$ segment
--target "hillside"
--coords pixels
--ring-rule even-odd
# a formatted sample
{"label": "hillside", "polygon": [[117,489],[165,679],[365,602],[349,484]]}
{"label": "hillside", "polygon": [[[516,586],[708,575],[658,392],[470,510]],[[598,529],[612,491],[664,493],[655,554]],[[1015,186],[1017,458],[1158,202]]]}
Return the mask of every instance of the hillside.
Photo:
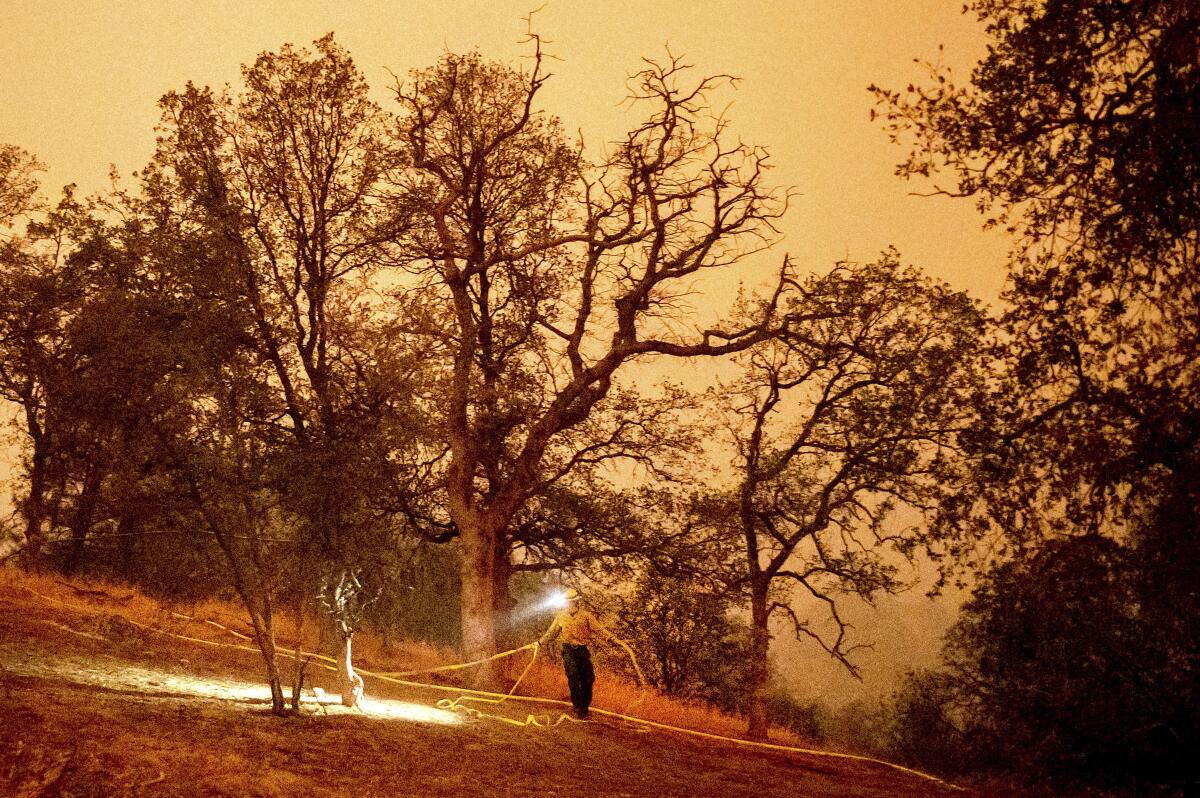
{"label": "hillside", "polygon": [[[144,629],[147,600],[93,592],[9,573],[0,574],[0,689],[7,715],[0,728],[0,794],[19,796],[357,796],[712,796],[887,798],[963,795],[933,782],[875,763],[807,754],[750,749],[608,719],[538,728],[436,709],[436,700],[447,693],[366,680],[371,701],[362,713],[310,697],[301,716],[283,719],[271,716],[257,655],[231,648],[188,641]],[[521,722],[529,712],[550,719],[546,706],[512,701],[490,711]],[[187,635],[220,643],[221,630],[194,623]],[[314,682],[331,686],[329,678],[318,673]]]}

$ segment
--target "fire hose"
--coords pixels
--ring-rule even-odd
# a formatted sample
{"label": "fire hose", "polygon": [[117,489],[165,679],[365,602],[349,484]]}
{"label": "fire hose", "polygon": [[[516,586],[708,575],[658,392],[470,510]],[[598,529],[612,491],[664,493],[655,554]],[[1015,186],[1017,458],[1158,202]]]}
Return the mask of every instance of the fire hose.
{"label": "fire hose", "polygon": [[[493,720],[520,727],[553,728],[567,721],[580,722],[561,711],[556,719],[548,713],[538,715],[529,713],[523,720],[488,713],[466,706],[466,702],[497,705],[510,700],[553,706],[569,706],[569,702],[556,699],[517,695],[516,690],[535,664],[540,647],[539,643],[535,642],[496,654],[467,662],[405,671],[377,672],[356,668],[358,674],[385,682],[407,687],[459,693],[454,699],[439,699],[435,704],[446,711],[460,711],[470,717]],[[957,790],[964,789],[932,775],[891,762],[861,755],[820,750],[738,738],[676,726],[630,715],[629,711],[643,700],[647,692],[644,688],[637,699],[623,712],[592,707],[593,713],[644,728],[655,729],[733,744],[741,747],[863,762],[879,765]],[[404,677],[463,670],[532,650],[532,656],[508,692],[502,693],[413,681]],[[257,647],[208,640],[162,629],[125,618],[133,626],[154,633],[207,646],[233,649],[261,654]],[[337,672],[337,659],[316,653],[285,650],[278,652],[290,658],[316,660],[319,667]],[[173,617],[193,623],[205,623],[248,642],[251,637],[212,620],[200,619],[172,612]],[[642,687],[648,686],[632,648],[618,638],[617,642],[629,655]],[[36,592],[40,598],[78,611],[91,612],[90,608],[80,607]]]}

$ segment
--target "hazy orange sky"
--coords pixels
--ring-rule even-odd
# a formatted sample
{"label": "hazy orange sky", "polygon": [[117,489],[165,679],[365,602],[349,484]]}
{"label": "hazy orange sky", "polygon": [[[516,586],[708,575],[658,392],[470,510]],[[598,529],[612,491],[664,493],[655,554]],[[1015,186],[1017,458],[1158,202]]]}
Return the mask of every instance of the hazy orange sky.
{"label": "hazy orange sky", "polygon": [[[999,290],[1004,243],[997,235],[984,235],[970,203],[908,196],[911,188],[891,175],[900,154],[869,119],[869,82],[900,87],[920,75],[912,58],[932,55],[944,43],[946,63],[968,65],[982,48],[979,27],[956,0],[790,0],[657,0],[653,2],[550,0],[534,21],[559,59],[543,95],[544,106],[593,143],[621,132],[625,76],[639,68],[641,56],[661,56],[667,44],[703,71],[730,73],[744,78],[731,110],[735,128],[746,140],[770,147],[775,165],[774,181],[800,190],[781,247],[815,268],[844,257],[866,259],[894,243],[906,259],[987,299]],[[305,44],[331,30],[355,58],[386,107],[390,75],[433,63],[442,51],[477,48],[493,58],[514,62],[530,51],[519,43],[525,27],[522,17],[541,0],[490,2],[254,2],[113,2],[41,3],[3,0],[4,49],[0,85],[0,140],[33,150],[50,166],[49,185],[76,181],[86,192],[104,187],[110,162],[126,175],[149,159],[158,97],[188,80],[215,85],[237,81],[239,65],[285,42]]]}
{"label": "hazy orange sky", "polygon": [[[552,0],[535,17],[535,26],[557,58],[541,104],[593,145],[619,135],[628,117],[624,81],[648,57],[663,56],[665,44],[704,72],[733,74],[743,78],[729,114],[739,136],[772,150],[773,182],[799,191],[772,264],[786,251],[807,268],[820,269],[839,259],[869,260],[888,245],[896,245],[904,259],[991,303],[1002,285],[1005,239],[998,233],[983,233],[971,202],[915,197],[891,172],[901,153],[867,117],[872,104],[867,84],[900,87],[922,75],[912,58],[933,56],[944,45],[943,61],[964,73],[983,49],[981,29],[956,0],[656,0],[652,2]],[[214,85],[237,82],[239,65],[286,42],[306,44],[332,30],[363,71],[386,109],[391,76],[432,64],[442,52],[478,48],[489,57],[514,63],[530,52],[522,43],[526,13],[543,1],[338,2],[237,0],[132,2],[77,0],[56,3],[0,0],[4,45],[0,75],[0,140],[33,151],[48,165],[47,188],[75,181],[85,193],[105,187],[110,163],[126,176],[146,163],[153,149],[158,96],[189,81]],[[910,661],[928,661],[928,655],[906,649],[927,647],[928,630],[945,624],[947,610],[911,612],[921,600],[911,596],[885,603],[883,620],[863,615],[863,631],[884,637],[878,651],[866,658],[867,692],[875,692]],[[799,684],[808,693],[861,692],[822,659]]]}

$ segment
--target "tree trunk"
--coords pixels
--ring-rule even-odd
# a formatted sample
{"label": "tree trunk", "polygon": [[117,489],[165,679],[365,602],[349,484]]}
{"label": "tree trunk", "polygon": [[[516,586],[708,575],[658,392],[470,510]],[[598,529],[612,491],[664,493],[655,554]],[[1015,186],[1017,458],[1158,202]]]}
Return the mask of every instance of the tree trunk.
{"label": "tree trunk", "polygon": [[768,683],[769,616],[767,602],[767,586],[770,582],[759,577],[751,586],[752,630],[749,679],[748,726],[747,734],[750,738],[764,740],[768,737],[767,693]]}
{"label": "tree trunk", "polygon": [[[218,502],[206,499],[196,472],[188,461],[173,457],[176,464],[181,466],[192,498],[225,556],[233,578],[234,585],[250,616],[256,642],[265,662],[272,699],[272,713],[278,716],[287,716],[287,711],[277,659],[272,622],[272,601],[269,583],[265,581],[253,540],[250,544],[249,563],[243,556],[237,544],[235,535],[214,509]],[[240,528],[249,532],[254,529],[252,523],[246,523]],[[245,503],[249,494],[244,493],[240,496]]]}
{"label": "tree trunk", "polygon": [[294,659],[296,670],[295,677],[293,681],[292,690],[291,706],[294,713],[299,713],[305,673],[308,660],[303,658],[304,606],[304,589],[296,591],[294,607],[295,617],[295,636]]}
{"label": "tree trunk", "polygon": [[[495,575],[496,548],[494,531],[479,522],[460,525],[460,541],[462,552],[460,568],[461,580],[461,613],[463,649],[468,659],[480,659],[496,654],[494,605],[496,592]],[[480,670],[479,679],[482,684],[494,681],[492,668],[486,664]]]}
{"label": "tree trunk", "polygon": [[132,584],[135,579],[138,569],[138,541],[136,532],[140,529],[140,520],[138,511],[126,507],[119,518],[117,530],[120,553],[119,573],[126,582]]}
{"label": "tree trunk", "polygon": [[36,420],[27,408],[26,413],[29,433],[33,441],[29,478],[30,491],[21,508],[26,521],[24,550],[23,555],[26,560],[36,562],[40,556],[45,534],[44,526],[48,514],[45,502],[48,458],[48,446]]}
{"label": "tree trunk", "polygon": [[244,600],[251,617],[251,622],[254,629],[255,639],[265,662],[272,699],[272,713],[278,716],[286,716],[287,712],[280,672],[278,667],[271,615],[270,598],[264,596],[256,597],[257,601],[248,596],[244,596]]}
{"label": "tree trunk", "polygon": [[73,575],[82,563],[87,537],[92,525],[103,479],[105,475],[105,468],[94,464],[88,469],[70,524],[72,540],[68,555],[64,564],[64,570],[67,575]]}
{"label": "tree trunk", "polygon": [[338,665],[338,670],[342,702],[345,707],[356,707],[363,696],[364,687],[362,678],[354,672],[352,665],[352,639],[353,633],[344,634]]}
{"label": "tree trunk", "polygon": [[510,543],[505,535],[497,535],[495,541],[494,569],[493,576],[493,606],[494,622],[497,638],[496,643],[499,648],[508,649],[516,646],[521,642],[514,639],[514,629],[512,621],[515,603],[512,595],[510,582],[513,571],[511,559]]}

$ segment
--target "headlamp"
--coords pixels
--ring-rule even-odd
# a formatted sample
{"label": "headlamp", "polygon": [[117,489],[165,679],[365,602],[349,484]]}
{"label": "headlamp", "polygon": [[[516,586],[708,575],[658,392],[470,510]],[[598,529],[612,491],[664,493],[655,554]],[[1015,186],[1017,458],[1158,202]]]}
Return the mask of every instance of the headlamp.
{"label": "headlamp", "polygon": [[557,590],[550,593],[544,601],[543,606],[549,609],[562,609],[567,607],[568,603],[568,598],[565,591]]}

